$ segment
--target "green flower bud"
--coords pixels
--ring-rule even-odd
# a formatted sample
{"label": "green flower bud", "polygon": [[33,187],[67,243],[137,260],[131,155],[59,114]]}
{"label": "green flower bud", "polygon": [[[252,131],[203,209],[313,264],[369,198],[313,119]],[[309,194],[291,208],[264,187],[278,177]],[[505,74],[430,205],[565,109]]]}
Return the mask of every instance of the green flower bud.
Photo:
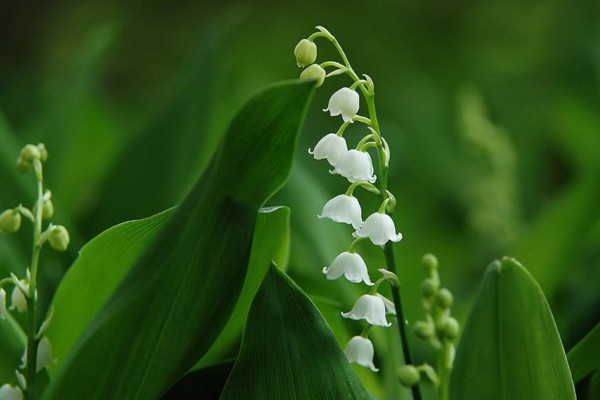
{"label": "green flower bud", "polygon": [[70,243],[70,239],[68,231],[65,227],[60,225],[55,225],[50,231],[48,236],[48,240],[53,248],[58,251],[65,251]]}
{"label": "green flower bud", "polygon": [[32,166],[32,164],[27,162],[20,157],[17,160],[16,166],[18,171],[24,173],[28,172],[31,170]]}
{"label": "green flower bud", "polygon": [[451,340],[455,339],[458,335],[460,331],[460,327],[458,322],[455,318],[451,317],[449,317],[446,322],[444,328],[444,333],[447,338]]}
{"label": "green flower bud", "polygon": [[294,54],[297,62],[297,65],[302,68],[315,62],[317,55],[317,48],[316,44],[306,39],[302,39],[296,46],[294,50]]}
{"label": "green flower bud", "polygon": [[29,144],[28,144],[21,150],[20,157],[22,159],[27,163],[33,163],[34,160],[39,160],[41,159],[41,155],[40,150],[37,146]]}
{"label": "green flower bud", "polygon": [[414,326],[414,331],[416,335],[416,336],[422,339],[427,339],[431,338],[434,334],[435,332],[435,328],[431,324],[424,321],[417,321]]}
{"label": "green flower bud", "polygon": [[300,75],[300,79],[307,80],[316,80],[316,87],[320,87],[323,83],[325,79],[326,75],[325,71],[322,67],[317,64],[312,64],[303,71]]}
{"label": "green flower bud", "polygon": [[398,379],[401,384],[406,387],[411,387],[418,383],[420,379],[420,375],[416,367],[412,365],[402,365],[398,370]]}
{"label": "green flower bud", "polygon": [[42,162],[46,162],[48,158],[48,152],[45,146],[45,144],[41,143],[40,142],[37,146],[40,152],[40,159]]}
{"label": "green flower bud", "polygon": [[6,210],[0,214],[0,231],[9,234],[17,232],[21,226],[21,215],[17,210],[13,209],[8,209],[10,210]]}
{"label": "green flower bud", "polygon": [[433,296],[436,292],[438,288],[438,286],[436,282],[432,279],[425,279],[422,283],[421,287],[422,293],[423,296],[428,298],[429,297]]}
{"label": "green flower bud", "polygon": [[[52,218],[54,214],[54,207],[52,202],[51,199],[45,199],[43,200],[42,213],[42,219],[47,220]],[[37,202],[32,211],[34,215],[37,215]]]}
{"label": "green flower bud", "polygon": [[428,270],[433,270],[438,268],[438,261],[435,255],[428,253],[429,254],[425,254],[422,258],[421,261],[424,267]]}
{"label": "green flower bud", "polygon": [[446,309],[451,307],[454,301],[452,293],[447,289],[445,288],[441,288],[436,297],[436,301],[438,306],[443,309]]}

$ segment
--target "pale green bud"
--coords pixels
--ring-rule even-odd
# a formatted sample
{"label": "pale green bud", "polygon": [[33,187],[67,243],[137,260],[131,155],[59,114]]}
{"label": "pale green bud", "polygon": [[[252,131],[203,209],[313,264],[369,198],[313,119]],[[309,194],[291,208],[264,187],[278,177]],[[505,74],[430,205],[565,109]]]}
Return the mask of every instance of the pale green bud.
{"label": "pale green bud", "polygon": [[453,317],[449,317],[446,322],[444,328],[444,333],[447,338],[451,340],[455,339],[458,335],[460,331],[460,327],[458,321],[454,318]]}
{"label": "pale green bud", "polygon": [[[42,211],[42,219],[47,220],[52,218],[54,214],[54,207],[52,202],[50,198],[49,198],[43,200]],[[37,202],[32,211],[34,215],[37,215]]]}
{"label": "pale green bud", "polygon": [[433,270],[438,268],[438,261],[435,255],[428,253],[429,254],[425,254],[422,258],[421,261],[424,267],[428,270]]}
{"label": "pale green bud", "polygon": [[429,297],[433,296],[436,292],[438,287],[437,282],[432,279],[425,279],[422,283],[421,288],[423,297]]}
{"label": "pale green bud", "polygon": [[27,162],[20,157],[17,160],[16,166],[18,171],[24,173],[28,172],[31,170],[32,166],[32,164]]}
{"label": "pale green bud", "polygon": [[17,210],[13,209],[8,209],[10,210],[6,210],[0,214],[0,231],[9,234],[17,232],[21,226],[21,215]]}
{"label": "pale green bud", "polygon": [[441,288],[436,297],[436,301],[438,306],[443,309],[446,309],[451,307],[454,301],[452,293],[447,289],[445,288]]}
{"label": "pale green bud", "polygon": [[433,325],[424,321],[417,321],[414,326],[414,331],[417,337],[418,337],[422,339],[428,339],[432,337],[435,333],[435,329]]}
{"label": "pale green bud", "polygon": [[406,387],[411,387],[418,383],[420,379],[420,374],[416,367],[412,365],[402,365],[398,370],[398,379],[401,384]]}
{"label": "pale green bud", "polygon": [[51,230],[48,235],[48,240],[53,248],[58,251],[65,251],[70,243],[70,239],[68,231],[65,227],[60,225],[55,225]]}
{"label": "pale green bud", "polygon": [[46,162],[48,158],[48,152],[45,146],[45,144],[41,143],[40,142],[37,146],[40,152],[40,159],[42,162]]}
{"label": "pale green bud", "polygon": [[317,55],[317,47],[315,43],[306,39],[302,39],[296,46],[294,50],[294,54],[297,62],[297,65],[302,68],[315,62]]}
{"label": "pale green bud", "polygon": [[21,151],[20,156],[21,159],[27,163],[33,163],[34,160],[40,160],[41,158],[41,154],[40,149],[36,146],[31,144],[27,144]]}
{"label": "pale green bud", "polygon": [[312,64],[303,71],[300,75],[300,79],[305,80],[316,80],[316,87],[320,87],[323,83],[325,79],[326,75],[325,71],[322,67],[317,64]]}

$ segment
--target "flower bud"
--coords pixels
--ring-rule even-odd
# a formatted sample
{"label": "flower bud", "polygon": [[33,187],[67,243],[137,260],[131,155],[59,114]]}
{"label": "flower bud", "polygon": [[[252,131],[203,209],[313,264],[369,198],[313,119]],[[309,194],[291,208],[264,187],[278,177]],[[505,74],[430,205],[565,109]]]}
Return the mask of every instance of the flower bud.
{"label": "flower bud", "polygon": [[414,326],[414,331],[416,335],[416,336],[422,339],[428,339],[432,337],[434,335],[435,331],[434,327],[431,324],[424,321],[417,321]]}
{"label": "flower bud", "polygon": [[452,293],[447,289],[445,288],[441,288],[436,297],[436,301],[438,306],[443,309],[446,309],[451,307],[454,301]]}
{"label": "flower bud", "polygon": [[70,239],[68,231],[65,227],[60,225],[55,225],[50,231],[48,236],[48,240],[53,248],[58,251],[65,251],[70,243]]}
{"label": "flower bud", "polygon": [[444,328],[444,333],[447,338],[451,340],[455,339],[458,335],[460,331],[460,327],[458,321],[454,318],[453,317],[449,317],[446,322]]}
{"label": "flower bud", "polygon": [[7,384],[2,385],[0,388],[0,399],[7,400],[23,400],[23,393],[21,389],[17,387],[11,385],[7,383]]}
{"label": "flower bud", "polygon": [[435,255],[428,253],[429,254],[425,254],[422,258],[421,261],[424,267],[428,270],[433,270],[438,268],[438,261]]}
{"label": "flower bud", "polygon": [[52,355],[52,347],[49,339],[45,335],[38,344],[38,349],[36,367],[36,371],[38,372],[52,363],[53,360]]}
{"label": "flower bud", "polygon": [[[54,214],[54,207],[52,202],[51,199],[45,199],[43,200],[42,211],[42,219],[47,220],[52,218]],[[34,215],[37,215],[37,202],[32,211]]]}
{"label": "flower bud", "polygon": [[422,293],[423,296],[427,298],[432,296],[436,293],[438,286],[436,282],[432,279],[425,279],[422,283],[421,287]]}
{"label": "flower bud", "polygon": [[19,159],[20,158],[25,162],[31,164],[35,159],[40,160],[41,158],[41,154],[40,149],[36,146],[31,144],[27,144],[21,151],[20,155]]}
{"label": "flower bud", "polygon": [[24,173],[28,172],[31,170],[32,166],[32,164],[25,161],[20,157],[17,160],[16,166],[18,171]]}
{"label": "flower bud", "polygon": [[420,379],[420,375],[416,367],[412,365],[402,365],[398,370],[398,379],[401,384],[406,387],[411,387],[418,383]]}
{"label": "flower bud", "polygon": [[8,234],[17,232],[21,226],[21,215],[17,210],[13,209],[8,209],[10,210],[6,210],[0,214],[0,231]]}
{"label": "flower bud", "polygon": [[316,44],[311,41],[307,39],[302,39],[296,46],[294,50],[294,54],[297,62],[297,65],[302,68],[315,62],[317,55],[317,48]]}
{"label": "flower bud", "polygon": [[307,80],[316,80],[316,87],[320,87],[323,83],[325,79],[326,75],[325,71],[322,67],[317,64],[313,64],[306,68],[300,75],[300,79]]}
{"label": "flower bud", "polygon": [[[18,286],[15,286],[11,294],[11,305],[10,310],[16,310],[21,313],[27,311],[27,301],[24,295]],[[26,284],[22,280],[21,283]]]}
{"label": "flower bud", "polygon": [[45,144],[41,143],[40,142],[37,146],[40,152],[40,159],[42,162],[46,162],[48,158],[48,152],[45,146]]}

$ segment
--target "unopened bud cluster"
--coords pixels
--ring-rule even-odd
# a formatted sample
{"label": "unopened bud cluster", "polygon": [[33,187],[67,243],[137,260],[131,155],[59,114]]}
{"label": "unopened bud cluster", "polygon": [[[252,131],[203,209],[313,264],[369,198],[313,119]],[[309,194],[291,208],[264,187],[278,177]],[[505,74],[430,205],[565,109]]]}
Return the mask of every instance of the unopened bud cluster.
{"label": "unopened bud cluster", "polygon": [[[348,360],[378,372],[373,362],[374,347],[368,336],[372,326],[390,327],[387,315],[395,315],[394,303],[377,292],[381,283],[388,281],[393,285],[398,285],[398,276],[385,269],[379,269],[383,276],[374,283],[370,277],[368,268],[363,258],[357,251],[358,242],[368,241],[377,246],[383,246],[390,242],[399,242],[403,236],[396,231],[394,222],[389,214],[395,205],[395,199],[385,186],[385,182],[380,183],[380,189],[373,185],[377,180],[372,159],[368,149],[375,147],[385,169],[389,165],[389,148],[380,134],[378,126],[368,118],[359,115],[361,92],[367,101],[373,104],[374,88],[372,80],[365,75],[366,80],[360,79],[352,69],[341,47],[333,35],[323,27],[317,27],[318,32],[299,42],[294,51],[298,67],[305,68],[300,78],[315,80],[317,87],[329,76],[347,74],[354,82],[351,86],[341,88],[331,95],[327,108],[323,109],[333,117],[342,116],[342,124],[336,132],[327,134],[308,152],[317,160],[326,160],[333,168],[329,172],[346,179],[350,183],[347,191],[334,197],[325,204],[319,218],[350,225],[354,231],[352,236],[356,239],[326,267],[322,271],[330,281],[343,277],[354,284],[363,283],[371,288],[369,292],[359,297],[350,311],[341,313],[344,318],[367,321],[367,325],[361,334],[353,337],[346,346],[345,353]],[[313,40],[320,37],[328,39],[340,53],[345,65],[331,60],[316,65],[317,48]],[[359,187],[377,196],[382,201],[379,210],[371,213],[364,221],[361,204],[352,192]],[[347,126],[356,121],[366,125],[366,135],[350,150],[343,135]],[[327,67],[336,68],[329,75],[324,71]]]}
{"label": "unopened bud cluster", "polygon": [[[414,332],[416,336],[428,342],[431,346],[440,351],[441,367],[450,370],[453,363],[455,351],[455,344],[460,332],[459,322],[451,314],[451,308],[454,302],[454,297],[449,289],[442,287],[439,272],[438,258],[431,254],[426,254],[422,259],[423,266],[427,273],[427,278],[423,280],[421,285],[422,303],[426,313],[425,320],[417,321],[414,325]],[[436,383],[438,374],[430,367],[423,370]],[[410,381],[411,380],[398,378],[404,386],[411,386]]]}
{"label": "unopened bud cluster", "polygon": [[[43,169],[42,164],[48,160],[48,153],[45,145],[41,143],[37,145],[29,144],[23,147],[16,162],[17,169],[24,173],[33,171],[36,178],[38,197],[31,209],[21,205],[3,211],[0,215],[0,232],[7,234],[15,234],[21,229],[23,219],[31,221],[33,228],[33,252],[32,265],[26,269],[26,276],[20,280],[15,274],[0,280],[0,318],[5,318],[8,312],[24,313],[29,312],[33,313],[31,306],[35,308],[37,301],[36,281],[39,256],[42,248],[47,241],[53,249],[60,251],[66,251],[70,242],[70,235],[64,226],[49,223],[43,231],[43,221],[52,219],[54,215],[54,206],[52,202],[52,195],[50,191],[43,191]],[[29,368],[35,368],[34,375],[52,362],[52,347],[48,338],[43,334],[49,323],[50,316],[42,325],[38,331],[34,324],[22,329],[28,333],[28,343],[25,347],[20,369],[15,369],[16,385],[8,384],[0,385],[0,399],[23,399],[27,389],[27,382],[24,375],[19,371],[28,369],[28,351],[29,344],[34,344],[36,365]],[[10,298],[10,307],[7,308],[7,293],[4,286],[12,287]],[[31,373],[26,375],[31,378]]]}

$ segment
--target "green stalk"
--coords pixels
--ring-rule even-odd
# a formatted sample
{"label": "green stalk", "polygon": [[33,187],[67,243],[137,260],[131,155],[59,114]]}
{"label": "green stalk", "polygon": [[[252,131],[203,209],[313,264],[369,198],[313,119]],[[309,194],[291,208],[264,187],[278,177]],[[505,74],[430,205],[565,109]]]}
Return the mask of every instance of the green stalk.
{"label": "green stalk", "polygon": [[37,159],[34,165],[37,184],[38,197],[36,210],[35,221],[33,229],[33,242],[31,266],[31,272],[29,286],[29,294],[27,298],[28,327],[27,330],[27,362],[26,379],[27,383],[26,396],[28,400],[34,400],[37,398],[36,393],[37,357],[39,340],[35,338],[37,333],[36,324],[36,305],[37,301],[36,297],[37,283],[36,285],[40,253],[42,245],[40,239],[42,232],[43,198],[43,179],[41,162]]}

